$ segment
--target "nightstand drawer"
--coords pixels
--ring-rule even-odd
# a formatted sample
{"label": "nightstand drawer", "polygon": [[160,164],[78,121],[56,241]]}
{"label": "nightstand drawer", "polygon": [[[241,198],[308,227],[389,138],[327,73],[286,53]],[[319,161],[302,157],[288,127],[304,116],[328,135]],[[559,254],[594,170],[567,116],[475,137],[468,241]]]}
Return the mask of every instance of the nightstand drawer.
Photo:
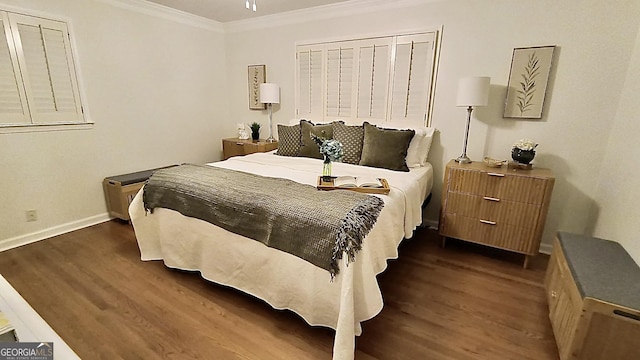
{"label": "nightstand drawer", "polygon": [[459,239],[474,242],[525,254],[537,254],[539,242],[534,240],[533,231],[529,228],[525,228],[487,219],[469,217],[453,214],[444,214],[445,224],[440,234]]}
{"label": "nightstand drawer", "polygon": [[509,200],[536,204],[540,204],[544,198],[544,194],[546,189],[547,180],[541,178],[521,176],[506,174],[503,172],[495,172],[487,171],[485,172],[461,169],[451,169],[450,177],[451,181],[448,191],[472,194]]}
{"label": "nightstand drawer", "polygon": [[539,214],[541,210],[540,205],[521,202],[517,202],[490,197],[459,193],[449,193],[447,199],[446,212],[463,216],[489,220],[521,227],[533,229],[537,223]]}

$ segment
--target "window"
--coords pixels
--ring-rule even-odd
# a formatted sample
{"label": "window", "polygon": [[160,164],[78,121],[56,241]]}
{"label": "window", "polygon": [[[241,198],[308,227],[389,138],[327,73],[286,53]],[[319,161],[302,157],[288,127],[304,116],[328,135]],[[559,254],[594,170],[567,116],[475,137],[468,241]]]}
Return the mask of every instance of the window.
{"label": "window", "polygon": [[339,119],[356,122],[369,121],[375,123],[390,121],[397,121],[428,124],[432,98],[433,80],[435,72],[436,39],[437,32],[300,45],[296,47],[296,110],[297,116],[318,121],[328,121]]}
{"label": "window", "polygon": [[0,37],[0,127],[19,127],[43,125],[60,125],[85,124],[80,98],[67,25],[63,22],[8,12],[0,11],[1,18],[0,27],[4,36]]}

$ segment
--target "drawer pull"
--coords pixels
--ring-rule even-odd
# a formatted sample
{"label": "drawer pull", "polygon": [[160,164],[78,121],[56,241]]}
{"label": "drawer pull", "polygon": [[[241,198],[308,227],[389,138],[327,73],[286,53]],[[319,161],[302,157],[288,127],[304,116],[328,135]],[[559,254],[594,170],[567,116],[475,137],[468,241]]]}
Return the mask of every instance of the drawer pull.
{"label": "drawer pull", "polygon": [[496,222],[494,221],[492,221],[480,219],[479,221],[482,223],[492,225],[496,225]]}
{"label": "drawer pull", "polygon": [[491,201],[499,202],[501,200],[498,198],[488,197],[484,196],[486,197],[483,197],[483,199]]}
{"label": "drawer pull", "polygon": [[505,176],[505,174],[497,173],[488,172],[490,173],[486,173],[490,176],[503,177]]}
{"label": "drawer pull", "polygon": [[241,146],[245,144],[242,142],[236,142],[236,146],[237,145]]}
{"label": "drawer pull", "polygon": [[556,297],[557,299],[557,295],[556,291],[551,291],[551,297],[555,299]]}
{"label": "drawer pull", "polygon": [[640,316],[623,311],[619,310],[613,310],[613,313],[617,315],[632,319],[638,321],[640,321]]}

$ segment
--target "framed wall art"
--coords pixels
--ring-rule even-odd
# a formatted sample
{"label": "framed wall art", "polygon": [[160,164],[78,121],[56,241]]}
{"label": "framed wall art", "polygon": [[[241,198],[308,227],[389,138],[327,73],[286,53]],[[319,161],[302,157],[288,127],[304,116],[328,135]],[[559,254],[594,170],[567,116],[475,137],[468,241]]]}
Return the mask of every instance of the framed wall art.
{"label": "framed wall art", "polygon": [[266,65],[248,65],[248,78],[249,100],[249,109],[254,110],[261,110],[266,109],[266,104],[261,103],[259,97],[259,85],[266,82]]}
{"label": "framed wall art", "polygon": [[504,118],[523,118],[538,119],[542,117],[542,112],[555,46],[541,46],[537,47],[514,48],[512,58],[506,98],[505,103]]}

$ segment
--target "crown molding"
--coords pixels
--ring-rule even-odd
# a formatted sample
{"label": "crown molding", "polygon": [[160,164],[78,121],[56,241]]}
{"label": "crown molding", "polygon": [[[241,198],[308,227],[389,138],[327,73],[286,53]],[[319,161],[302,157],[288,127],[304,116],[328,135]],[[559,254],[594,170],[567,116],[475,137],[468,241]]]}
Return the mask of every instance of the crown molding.
{"label": "crown molding", "polygon": [[313,21],[324,20],[339,17],[344,17],[401,8],[423,5],[427,3],[443,2],[449,0],[396,0],[392,1],[386,0],[352,0],[344,2],[297,10],[254,18],[223,23],[225,32],[239,32],[309,22],[307,21]]}
{"label": "crown molding", "polygon": [[144,0],[95,0],[97,1],[128,10],[156,17],[195,27],[213,31],[219,33],[224,33],[225,31],[222,23],[217,21],[195,15],[154,3]]}

